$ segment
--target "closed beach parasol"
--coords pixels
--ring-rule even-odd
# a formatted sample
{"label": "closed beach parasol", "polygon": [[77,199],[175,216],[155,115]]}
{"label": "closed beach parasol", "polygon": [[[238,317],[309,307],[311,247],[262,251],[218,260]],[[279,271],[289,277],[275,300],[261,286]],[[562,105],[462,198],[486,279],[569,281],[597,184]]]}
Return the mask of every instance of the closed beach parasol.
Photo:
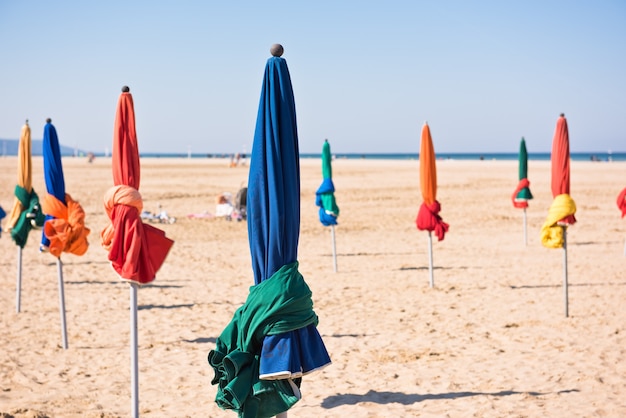
{"label": "closed beach parasol", "polygon": [[118,101],[113,139],[112,169],[114,186],[107,191],[104,198],[105,210],[111,222],[101,233],[103,247],[109,252],[108,258],[112,266],[122,279],[128,281],[130,286],[131,376],[131,405],[132,417],[138,417],[138,379],[137,304],[137,292],[139,285],[152,282],[163,263],[173,243],[162,231],[141,221],[140,214],[143,208],[142,198],[139,192],[140,178],[140,166],[135,121],[133,98],[129,91],[128,87],[124,87]]}
{"label": "closed beach parasol", "polygon": [[7,229],[10,230],[11,236],[18,247],[17,264],[16,307],[16,312],[20,313],[21,307],[21,289],[22,267],[22,250],[26,244],[30,230],[34,227],[42,227],[44,220],[44,216],[40,206],[39,198],[32,186],[31,131],[27,120],[21,131],[18,153],[17,184],[15,188],[15,201],[7,220]]}
{"label": "closed beach parasol", "polygon": [[567,227],[574,224],[576,220],[574,215],[576,211],[576,204],[570,196],[570,157],[568,128],[566,119],[562,113],[557,121],[552,145],[551,164],[551,185],[553,200],[546,219],[541,230],[541,240],[543,245],[548,248],[563,248],[563,254],[565,316],[568,317],[568,284],[567,261]]}
{"label": "closed beach parasol", "polygon": [[319,219],[322,225],[331,227],[332,248],[334,271],[337,272],[336,244],[335,237],[335,231],[334,226],[337,225],[337,218],[339,215],[339,211],[334,194],[335,190],[334,184],[332,178],[332,173],[330,144],[325,140],[322,151],[322,175],[323,179],[322,183],[316,192],[316,205],[319,206]]}
{"label": "closed beach parasol", "polygon": [[57,265],[63,346],[66,350],[68,346],[67,339],[65,315],[64,289],[62,263],[60,257],[62,252],[67,252],[82,256],[88,249],[87,235],[91,232],[84,225],[85,214],[80,204],[72,199],[70,195],[65,193],[65,184],[58,138],[56,130],[50,119],[47,119],[44,129],[43,148],[44,175],[47,192],[42,202],[42,208],[46,216],[42,235],[41,250],[51,253],[57,260]]}
{"label": "closed beach parasol", "polygon": [[1,238],[2,228],[1,223],[4,218],[6,217],[6,213],[2,207],[0,205],[0,236]]}
{"label": "closed beach parasol", "polygon": [[[620,210],[621,212],[621,216],[623,219],[625,215],[626,217],[626,188],[624,188],[619,194],[617,198],[617,206]],[[626,244],[625,242],[624,251],[624,255],[626,255]]]}
{"label": "closed beach parasol", "polygon": [[251,287],[247,300],[235,313],[233,318],[216,341],[216,348],[209,353],[208,361],[216,373],[211,383],[218,385],[216,401],[221,408],[235,410],[243,417],[268,417],[284,413],[300,399],[299,385],[301,376],[328,365],[331,361],[316,327],[319,320],[313,310],[312,293],[298,270],[297,251],[300,227],[300,179],[298,142],[295,107],[291,81],[286,61],[282,57],[283,47],[275,44],[271,49],[273,57],[269,58],[266,65],[250,162],[247,203],[249,240],[255,285]]}
{"label": "closed beach parasol", "polygon": [[528,206],[528,200],[533,199],[532,193],[529,188],[530,183],[528,179],[528,157],[526,145],[524,138],[522,137],[520,144],[520,148],[518,157],[519,165],[519,182],[512,196],[512,201],[515,208],[523,208],[523,220],[524,242],[525,246],[527,243],[527,218],[526,210]]}
{"label": "closed beach parasol", "polygon": [[428,231],[428,243],[429,265],[430,287],[434,287],[433,259],[432,248],[432,232],[434,231],[440,241],[444,239],[445,235],[449,228],[448,224],[444,222],[439,214],[441,206],[437,199],[437,184],[436,161],[433,143],[428,123],[425,123],[422,129],[419,159],[420,159],[420,185],[423,201],[419,209],[416,221],[417,229]]}

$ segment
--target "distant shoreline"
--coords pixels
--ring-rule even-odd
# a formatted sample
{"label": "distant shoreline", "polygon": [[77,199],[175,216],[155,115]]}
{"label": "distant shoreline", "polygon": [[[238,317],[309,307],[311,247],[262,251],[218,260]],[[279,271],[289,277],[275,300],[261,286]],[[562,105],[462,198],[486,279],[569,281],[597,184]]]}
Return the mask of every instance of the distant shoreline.
{"label": "distant shoreline", "polygon": [[[449,160],[476,161],[480,160],[517,161],[519,157],[517,153],[440,153],[435,157],[439,160]],[[419,160],[419,154],[413,153],[395,153],[391,154],[379,153],[334,153],[333,159],[354,160]],[[182,153],[140,153],[140,158],[185,159],[231,159],[236,154],[212,153],[194,153],[190,154]],[[571,161],[595,161],[599,162],[626,161],[626,152],[608,153],[579,152],[570,154]],[[89,153],[80,151],[75,153],[62,153],[63,158],[88,158],[88,153],[98,158],[110,158],[111,154],[97,153]],[[551,153],[528,153],[528,161],[550,161]],[[317,159],[321,158],[320,154],[308,153],[300,153],[300,159]],[[9,153],[3,154],[0,149],[0,157],[16,157],[17,153]],[[33,152],[32,157],[41,157],[42,154]],[[244,157],[249,160],[249,154]]]}
{"label": "distant shoreline", "polygon": [[[333,159],[364,160],[419,160],[419,154],[415,153],[333,153]],[[518,153],[437,153],[437,160],[503,160],[505,161],[518,160]],[[626,152],[614,152],[610,153],[604,152],[573,152],[569,155],[573,161],[626,161]],[[194,159],[203,158],[231,158],[236,154],[212,153],[194,153],[190,154],[184,153],[141,153],[141,157],[150,158],[190,158]],[[528,153],[528,159],[534,161],[550,161],[551,153]],[[316,159],[321,158],[320,154],[314,153],[300,153],[300,159]],[[104,157],[104,154],[95,154],[96,157]],[[244,158],[249,158],[248,153]]]}
{"label": "distant shoreline", "polygon": [[[439,151],[436,155],[438,160],[518,160],[518,152],[507,153],[501,152],[473,152],[469,153],[455,152],[449,153]],[[419,153],[361,153],[351,152],[349,153],[334,153],[333,158],[340,159],[397,160],[419,160]],[[573,161],[626,161],[626,151],[613,152],[609,151],[597,152],[571,152],[570,156]],[[195,159],[216,158],[236,158],[237,153],[164,153],[146,152],[140,154],[141,157],[150,158],[191,158]],[[76,148],[61,145],[61,156],[66,157],[86,157],[90,154],[100,158],[110,156],[110,151],[106,156],[104,152],[91,152]],[[17,156],[18,140],[6,139],[0,139],[0,156]],[[551,152],[531,152],[527,154],[529,160],[540,161],[550,161]],[[32,140],[32,156],[42,156],[42,140]],[[300,159],[314,159],[321,158],[320,153],[300,153]],[[249,158],[249,154],[240,154],[240,158]]]}

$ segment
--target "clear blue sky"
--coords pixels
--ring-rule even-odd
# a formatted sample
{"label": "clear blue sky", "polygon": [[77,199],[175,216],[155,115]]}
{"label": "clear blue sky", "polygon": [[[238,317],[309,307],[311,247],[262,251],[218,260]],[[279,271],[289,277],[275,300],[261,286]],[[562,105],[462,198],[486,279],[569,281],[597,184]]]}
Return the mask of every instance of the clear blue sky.
{"label": "clear blue sky", "polygon": [[250,151],[264,68],[271,44],[282,43],[294,86],[301,153],[321,152],[323,140],[328,137],[334,152],[418,152],[422,122],[429,121],[436,152],[517,152],[521,136],[525,137],[529,152],[549,152],[558,115],[563,111],[568,119],[571,151],[626,151],[626,0],[572,1],[548,0],[516,1],[236,1],[34,1],[0,0],[0,138],[18,138],[23,121],[28,117],[35,140],[42,137],[45,118],[52,117],[62,144],[102,153],[111,143],[116,104],[122,85],[129,85],[134,96],[140,152],[211,153]]}

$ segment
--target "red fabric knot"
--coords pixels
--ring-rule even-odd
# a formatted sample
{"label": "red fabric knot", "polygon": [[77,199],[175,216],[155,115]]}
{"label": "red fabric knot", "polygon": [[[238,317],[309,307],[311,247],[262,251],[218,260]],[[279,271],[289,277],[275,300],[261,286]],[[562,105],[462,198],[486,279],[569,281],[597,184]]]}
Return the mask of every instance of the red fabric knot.
{"label": "red fabric knot", "polygon": [[618,196],[617,201],[617,205],[620,210],[621,210],[622,214],[622,219],[626,214],[626,188],[624,188],[620,193]]}
{"label": "red fabric knot", "polygon": [[441,206],[439,202],[435,200],[432,204],[428,205],[425,202],[421,204],[416,220],[417,229],[421,230],[434,231],[439,241],[443,241],[445,234],[449,228],[449,224],[445,223],[439,215],[441,208]]}
{"label": "red fabric knot", "polygon": [[525,188],[529,187],[530,183],[528,179],[525,178],[520,180],[517,187],[512,195],[511,199],[513,204],[515,208],[526,208],[529,206],[527,200],[517,200],[516,197],[521,190]]}

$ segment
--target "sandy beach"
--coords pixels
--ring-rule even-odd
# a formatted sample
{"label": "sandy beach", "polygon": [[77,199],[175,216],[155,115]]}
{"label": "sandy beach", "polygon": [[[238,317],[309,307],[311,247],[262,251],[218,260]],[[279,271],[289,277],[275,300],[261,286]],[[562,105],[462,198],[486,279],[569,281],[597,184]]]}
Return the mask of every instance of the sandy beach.
{"label": "sandy beach", "polygon": [[[444,241],[433,243],[435,287],[429,287],[427,233],[416,229],[415,218],[421,202],[418,161],[335,160],[332,168],[340,214],[336,235],[338,273],[333,272],[330,229],[319,224],[314,194],[321,181],[320,160],[301,160],[302,212],[299,252],[300,271],[311,288],[320,330],[333,364],[303,379],[302,398],[289,413],[289,417],[626,417],[626,295],[625,258],[626,219],[621,219],[615,201],[625,184],[626,163],[571,162],[571,195],[576,202],[578,223],[568,230],[569,317],[564,317],[563,250],[543,248],[538,235],[551,202],[549,161],[529,161],[530,188],[535,197],[527,211],[528,241],[524,246],[522,210],[513,208],[510,197],[517,184],[517,161],[438,161],[438,194],[443,220],[451,225]],[[30,418],[125,417],[130,414],[129,286],[115,275],[100,244],[99,232],[108,222],[102,203],[104,192],[112,185],[110,159],[63,158],[66,191],[85,208],[90,247],[85,256],[62,255],[69,349],[62,349],[56,259],[38,251],[41,231],[32,231],[23,252],[21,312],[16,314],[16,246],[4,230],[0,240],[0,348],[0,417]],[[155,281],[139,290],[139,396],[141,417],[233,417],[237,414],[217,408],[208,353],[253,284],[246,224],[222,219],[189,219],[187,215],[215,211],[215,197],[224,191],[235,194],[248,177],[247,166],[229,168],[227,159],[141,159],[141,188],[145,210],[156,211],[159,204],[177,222],[157,225],[176,241]],[[9,213],[16,181],[17,158],[0,158],[0,204]],[[41,198],[45,192],[42,157],[33,157],[33,186]]]}

